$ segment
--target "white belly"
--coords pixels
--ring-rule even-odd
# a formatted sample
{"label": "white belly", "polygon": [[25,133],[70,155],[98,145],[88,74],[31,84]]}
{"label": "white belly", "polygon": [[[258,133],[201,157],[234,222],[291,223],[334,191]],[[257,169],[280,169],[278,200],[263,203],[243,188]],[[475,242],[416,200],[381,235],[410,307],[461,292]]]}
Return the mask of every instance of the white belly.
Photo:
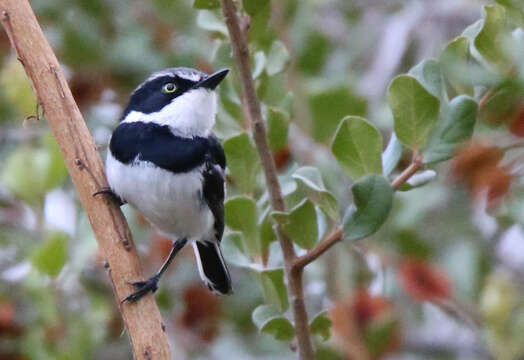
{"label": "white belly", "polygon": [[186,173],[177,174],[155,167],[150,163],[138,161],[132,166],[123,164],[117,160],[108,152],[106,163],[107,178],[112,190],[140,212],[159,230],[167,235],[190,240],[201,239],[212,233],[214,223],[212,214],[202,197],[202,176],[199,168]]}

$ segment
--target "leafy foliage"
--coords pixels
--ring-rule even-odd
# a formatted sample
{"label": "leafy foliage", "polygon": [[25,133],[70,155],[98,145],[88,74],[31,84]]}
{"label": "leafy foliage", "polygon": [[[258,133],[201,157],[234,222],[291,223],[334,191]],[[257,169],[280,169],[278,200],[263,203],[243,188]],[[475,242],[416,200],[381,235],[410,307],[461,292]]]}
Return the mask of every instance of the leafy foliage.
{"label": "leafy foliage", "polygon": [[255,185],[257,172],[259,168],[260,161],[258,157],[255,149],[247,133],[242,133],[226,140],[223,145],[227,160],[228,160],[228,168],[231,174],[231,176],[243,192],[249,193],[253,192]]}
{"label": "leafy foliage", "polygon": [[[413,2],[235,0],[247,41],[253,76],[286,205],[286,212],[274,212],[246,115],[245,100],[233,57],[231,39],[218,0],[168,1],[30,1],[67,74],[72,91],[102,152],[130,93],[150,72],[173,66],[195,67],[208,72],[226,67],[233,70],[217,89],[218,115],[215,129],[227,156],[224,255],[232,273],[235,295],[217,299],[201,287],[192,256],[178,255],[157,294],[168,330],[200,342],[176,342],[182,357],[295,358],[289,344],[296,344],[290,297],[276,226],[290,237],[299,258],[342,229],[342,241],[307,267],[302,281],[309,316],[309,327],[319,359],[406,357],[403,337],[417,338],[427,326],[442,342],[444,357],[458,360],[465,352],[496,359],[522,358],[523,289],[516,270],[522,267],[523,196],[521,162],[524,131],[524,7],[519,0],[498,0],[478,13],[481,18],[469,25],[462,21],[475,18],[478,2],[467,0],[458,8],[453,0],[431,3],[437,18]],[[98,252],[58,148],[46,124],[44,111],[39,111],[22,67],[10,51],[5,37],[0,39],[0,215],[0,341],[0,358],[41,359],[130,358],[128,346],[103,265],[103,252]],[[166,257],[170,244],[128,207],[124,208],[147,273],[153,273]],[[459,352],[440,331],[449,328],[466,337],[476,336],[482,354],[462,343]],[[469,310],[465,314],[438,310],[443,302],[453,308],[455,297]],[[485,319],[473,333],[465,330],[469,314]],[[418,343],[410,356],[433,357],[432,349]],[[421,301],[435,302],[430,310],[417,304]],[[42,121],[21,120],[31,115],[43,116]],[[352,353],[356,347],[366,354]]]}
{"label": "leafy foliage", "polygon": [[332,220],[338,220],[338,206],[337,201],[331,192],[327,191],[325,187],[320,173],[318,169],[313,167],[303,167],[296,170],[292,177],[297,180],[300,185],[301,185],[309,200],[315,204],[329,216]]}
{"label": "leafy foliage", "polygon": [[281,224],[285,233],[299,246],[306,249],[312,248],[316,243],[318,235],[318,228],[316,218],[316,214],[314,206],[312,202],[308,200],[304,200],[288,213],[273,212],[273,217]]}
{"label": "leafy foliage", "polygon": [[267,116],[268,120],[268,139],[269,145],[272,151],[275,152],[282,149],[287,144],[289,121],[289,117],[286,112],[279,109],[273,108],[269,108]]}
{"label": "leafy foliage", "polygon": [[387,218],[392,206],[393,191],[390,184],[383,176],[377,175],[369,175],[353,185],[352,190],[354,200],[354,204],[348,208],[344,217],[344,231],[345,237],[349,240],[355,240],[363,238],[372,234],[377,231]]}
{"label": "leafy foliage", "polygon": [[312,333],[318,335],[325,341],[330,338],[330,328],[333,322],[327,317],[325,312],[321,312],[312,318],[310,324],[310,328]]}
{"label": "leafy foliage", "polygon": [[343,119],[338,128],[335,137],[332,147],[332,151],[344,170],[352,177],[356,179],[368,174],[382,174],[382,162],[381,158],[382,144],[382,138],[377,129],[363,118],[359,117],[350,116]]}
{"label": "leafy foliage", "polygon": [[275,339],[282,341],[288,341],[292,339],[294,335],[294,330],[293,326],[288,319],[283,316],[274,308],[269,305],[262,305],[257,307],[253,313],[253,321],[259,330],[273,335]]}
{"label": "leafy foliage", "polygon": [[365,115],[367,106],[366,101],[355,94],[346,85],[342,85],[315,90],[310,96],[309,101],[313,119],[313,126],[312,133],[316,140],[322,141],[326,140],[332,136],[341,118],[349,114],[361,116]]}
{"label": "leafy foliage", "polygon": [[477,115],[477,110],[478,106],[476,102],[468,96],[462,95],[454,98],[449,104],[447,104],[442,112],[442,118],[430,139],[427,148],[424,153],[424,160],[428,163],[446,160],[450,158],[454,153],[458,145],[467,140],[472,136]]}
{"label": "leafy foliage", "polygon": [[40,247],[36,249],[32,257],[34,266],[43,273],[53,276],[57,276],[67,260],[67,235],[59,232],[54,232],[49,234],[48,234],[44,242]]}
{"label": "leafy foliage", "polygon": [[439,100],[421,85],[414,77],[406,75],[400,75],[393,80],[388,89],[388,99],[394,118],[395,124],[394,128],[397,136],[404,144],[413,148],[420,148],[424,146],[432,128],[438,118],[440,104]]}

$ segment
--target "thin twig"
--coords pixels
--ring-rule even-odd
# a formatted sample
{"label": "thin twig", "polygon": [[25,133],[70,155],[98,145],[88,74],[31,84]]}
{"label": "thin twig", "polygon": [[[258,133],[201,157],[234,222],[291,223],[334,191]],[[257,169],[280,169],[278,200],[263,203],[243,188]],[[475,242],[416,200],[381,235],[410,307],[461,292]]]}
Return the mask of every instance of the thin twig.
{"label": "thin twig", "polygon": [[494,93],[496,89],[497,88],[493,87],[486,91],[481,98],[478,103],[479,110],[484,108],[486,104],[491,97]]}
{"label": "thin twig", "polygon": [[299,268],[304,268],[308,264],[312,262],[319,257],[339,241],[342,240],[343,232],[342,228],[339,227],[323,239],[319,244],[302,256],[298,257],[294,262],[293,266]]}
{"label": "thin twig", "polygon": [[[293,269],[296,271],[301,271],[307,265],[315,260],[337,243],[343,239],[343,228],[338,227],[333,231],[312,249],[305,254],[299,257],[297,257],[293,263]],[[397,177],[393,181],[391,185],[393,189],[397,189],[402,185],[421,168],[423,164],[422,157],[416,152],[415,152],[412,163]]]}
{"label": "thin twig", "polygon": [[[143,278],[141,267],[128,225],[120,209],[114,202],[92,197],[93,193],[107,186],[103,164],[96,150],[93,139],[75,102],[54,52],[47,41],[27,0],[0,0],[0,20],[33,87],[37,100],[45,114],[62,153],[80,200],[94,232],[102,255],[107,264],[107,271],[117,299],[122,299],[135,289],[126,282]],[[132,346],[135,359],[172,360],[167,335],[163,329],[161,316],[153,297],[149,295],[134,304],[121,305],[120,309]]]}
{"label": "thin twig", "polygon": [[[240,26],[236,8],[232,0],[222,0],[222,10],[230,36],[235,59],[243,89],[248,118],[257,149],[263,168],[266,182],[270,195],[273,209],[279,211],[285,211],[285,205],[282,194],[273,157],[267,142],[265,125],[263,120],[252,77],[249,54],[246,37]],[[302,269],[297,269],[292,266],[296,257],[292,242],[277,226],[277,234],[283,254],[285,269],[294,317],[299,358],[303,360],[312,360],[314,356],[310,333],[307,313],[305,308],[302,278]]]}
{"label": "thin twig", "polygon": [[422,159],[422,157],[416,152],[415,151],[412,162],[399,176],[394,179],[391,185],[393,189],[397,189],[402,185],[421,168],[423,164]]}

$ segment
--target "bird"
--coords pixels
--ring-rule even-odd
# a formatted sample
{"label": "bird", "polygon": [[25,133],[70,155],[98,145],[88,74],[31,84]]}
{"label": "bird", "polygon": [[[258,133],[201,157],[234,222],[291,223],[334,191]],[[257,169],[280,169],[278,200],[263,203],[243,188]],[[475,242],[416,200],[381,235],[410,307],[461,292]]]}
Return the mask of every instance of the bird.
{"label": "bird", "polygon": [[192,68],[174,67],[153,73],[132,92],[119,123],[111,135],[106,160],[106,171],[109,188],[98,192],[109,194],[121,203],[128,203],[146,217],[161,234],[173,239],[171,251],[160,269],[149,280],[130,282],[136,290],[122,300],[132,302],[157,289],[160,278],[176,255],[187,244],[191,244],[194,250],[200,276],[207,287],[215,294],[232,294],[231,276],[221,251],[220,244],[224,229],[224,210],[226,157],[220,142],[213,132],[217,110],[216,88],[228,73],[230,69],[223,69],[210,74]]}

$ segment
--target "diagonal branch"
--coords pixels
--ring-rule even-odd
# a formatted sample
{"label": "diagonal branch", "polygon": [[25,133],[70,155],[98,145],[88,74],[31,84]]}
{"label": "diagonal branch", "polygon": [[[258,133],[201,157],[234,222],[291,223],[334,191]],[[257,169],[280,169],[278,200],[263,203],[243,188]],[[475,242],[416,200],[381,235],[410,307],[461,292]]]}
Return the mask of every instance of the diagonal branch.
{"label": "diagonal branch", "polygon": [[[302,256],[295,259],[293,263],[293,269],[297,271],[302,269],[310,263],[314,261],[338,242],[342,240],[343,234],[342,228],[338,227],[331,233],[322,240],[319,244]],[[415,149],[413,157],[412,163],[393,180],[391,185],[393,189],[397,189],[413,176],[416,172],[422,168],[423,164],[422,156]],[[490,88],[482,97],[479,101],[479,111],[483,108],[496,90],[495,88]]]}
{"label": "diagonal branch", "polygon": [[[260,106],[256,94],[251,72],[249,52],[245,34],[240,26],[236,8],[232,0],[221,0],[223,13],[227,25],[231,40],[234,55],[244,93],[244,98],[247,109],[247,113],[252,132],[263,168],[267,186],[270,194],[273,209],[279,211],[285,211],[285,206],[280,185],[278,181],[276,169],[272,155],[267,142],[265,125],[262,116]],[[292,265],[296,257],[292,242],[281,230],[277,228],[278,237],[283,254],[288,285],[294,316],[299,357],[303,360],[312,360],[314,355],[312,346],[307,313],[305,308],[302,279],[302,269],[294,269]]]}
{"label": "diagonal branch", "polygon": [[[338,227],[312,249],[305,254],[295,259],[293,263],[293,269],[296,271],[302,270],[307,265],[315,260],[337,243],[343,239],[343,228]],[[393,180],[391,185],[393,189],[397,189],[401,186],[423,166],[422,157],[415,152],[412,163]]]}
{"label": "diagonal branch", "polygon": [[[0,20],[9,37],[11,44],[31,81],[39,105],[43,110],[58,143],[81,202],[90,222],[101,252],[106,262],[106,268],[114,290],[117,303],[133,290],[127,281],[143,278],[142,271],[128,225],[117,204],[107,199],[91,196],[97,191],[107,186],[103,165],[88,129],[76,104],[54,53],[46,39],[27,0],[0,0]],[[160,314],[152,295],[147,295],[139,303],[119,305],[122,316],[131,341],[135,359],[153,360],[160,359],[172,359],[168,342]]]}

